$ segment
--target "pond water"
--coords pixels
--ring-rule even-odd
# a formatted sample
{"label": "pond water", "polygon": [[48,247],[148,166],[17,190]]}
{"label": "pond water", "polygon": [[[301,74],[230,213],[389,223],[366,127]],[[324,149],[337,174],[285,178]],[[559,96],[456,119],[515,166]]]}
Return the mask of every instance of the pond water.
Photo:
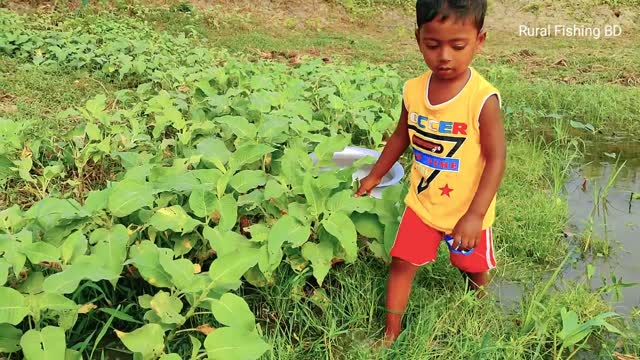
{"label": "pond water", "polygon": [[[631,141],[627,139],[610,139],[603,142],[588,143],[582,165],[570,175],[565,185],[568,199],[570,215],[568,232],[573,233],[568,239],[577,239],[590,227],[591,218],[592,239],[608,242],[609,246],[596,246],[592,256],[578,257],[563,270],[561,278],[572,280],[586,278],[587,266],[592,265],[593,272],[590,282],[593,289],[601,287],[605,284],[612,285],[614,276],[618,283],[630,284],[638,283],[634,286],[620,287],[620,296],[608,296],[607,300],[612,304],[613,310],[627,318],[635,308],[640,308],[640,262],[637,258],[640,253],[640,200],[633,200],[633,194],[640,194],[640,141]],[[492,287],[502,305],[507,308],[519,305],[524,289],[524,284],[504,282],[497,280]],[[620,164],[625,163],[606,197],[606,201],[594,206],[594,193],[606,186],[608,180],[616,170],[616,161]]]}
{"label": "pond water", "polygon": [[[625,141],[614,143],[594,143],[589,145],[585,157],[585,165],[570,178],[566,185],[571,216],[570,224],[579,236],[588,227],[593,208],[599,208],[593,214],[593,238],[609,242],[611,250],[609,256],[595,256],[579,261],[576,265],[566,270],[564,274],[565,278],[574,278],[584,276],[586,264],[591,263],[595,270],[590,282],[594,288],[602,286],[604,277],[610,285],[612,281],[612,273],[621,283],[638,283],[638,285],[621,289],[622,299],[610,298],[614,310],[622,315],[628,315],[634,307],[640,307],[640,262],[637,258],[640,253],[640,200],[632,200],[633,194],[640,194],[640,142]],[[619,157],[619,163],[625,163],[606,199],[606,212],[602,204],[594,206],[594,191],[605,186],[608,180],[616,170],[616,159],[612,158],[614,154]]]}

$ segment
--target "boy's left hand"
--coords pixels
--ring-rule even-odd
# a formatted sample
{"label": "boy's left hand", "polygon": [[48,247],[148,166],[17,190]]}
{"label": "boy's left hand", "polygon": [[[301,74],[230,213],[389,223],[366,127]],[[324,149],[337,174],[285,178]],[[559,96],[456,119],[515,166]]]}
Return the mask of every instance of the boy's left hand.
{"label": "boy's left hand", "polygon": [[454,248],[458,248],[461,250],[469,250],[473,248],[477,245],[482,229],[482,224],[483,218],[480,214],[467,212],[458,222],[454,228],[451,235],[452,235],[454,239],[453,244]]}

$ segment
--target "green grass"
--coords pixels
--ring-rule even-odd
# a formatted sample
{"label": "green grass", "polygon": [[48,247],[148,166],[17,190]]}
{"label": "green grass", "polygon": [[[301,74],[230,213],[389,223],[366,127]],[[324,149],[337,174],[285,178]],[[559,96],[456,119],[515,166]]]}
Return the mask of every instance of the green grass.
{"label": "green grass", "polygon": [[3,117],[30,123],[30,132],[39,134],[53,132],[57,134],[70,130],[75,124],[58,119],[58,114],[70,108],[83,105],[85,101],[100,93],[112,93],[116,87],[112,84],[98,79],[85,72],[23,64],[16,60],[1,56],[0,64],[0,91],[8,96],[16,107],[15,111],[0,113]]}
{"label": "green grass", "polygon": [[[305,289],[311,296],[299,299],[291,295],[299,292],[305,281],[290,281],[246,295],[251,299],[264,327],[264,331],[275,344],[270,359],[305,359],[314,358],[345,359],[531,359],[552,358],[554,336],[561,328],[559,313],[562,308],[575,309],[584,320],[607,310],[597,294],[582,284],[566,284],[568,291],[552,291],[543,297],[543,284],[528,287],[521,302],[521,307],[510,313],[501,308],[493,294],[479,301],[470,293],[464,291],[459,273],[443,260],[421,270],[416,279],[405,318],[406,330],[390,350],[377,350],[371,347],[381,336],[383,327],[386,266],[376,261],[366,260],[334,271],[322,290],[309,285]],[[536,306],[531,329],[523,329],[522,324],[526,322],[526,310],[534,299],[542,302]],[[292,278],[290,274],[283,274],[283,278]]]}

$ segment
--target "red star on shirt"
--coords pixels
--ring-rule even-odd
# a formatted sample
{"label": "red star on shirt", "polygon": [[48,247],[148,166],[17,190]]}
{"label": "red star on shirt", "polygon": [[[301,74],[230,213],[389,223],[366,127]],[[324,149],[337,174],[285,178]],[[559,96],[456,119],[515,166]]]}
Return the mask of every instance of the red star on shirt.
{"label": "red star on shirt", "polygon": [[441,196],[445,196],[451,197],[450,194],[453,190],[454,189],[449,188],[448,185],[447,183],[444,187],[438,189],[442,191]]}

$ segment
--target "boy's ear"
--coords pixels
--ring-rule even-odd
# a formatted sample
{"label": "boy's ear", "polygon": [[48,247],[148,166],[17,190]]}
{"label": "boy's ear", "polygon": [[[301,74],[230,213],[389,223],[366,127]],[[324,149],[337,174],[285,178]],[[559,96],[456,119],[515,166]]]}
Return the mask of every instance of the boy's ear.
{"label": "boy's ear", "polygon": [[478,35],[477,42],[477,46],[476,51],[480,51],[482,48],[484,44],[486,39],[487,33],[486,31],[480,31],[480,32]]}
{"label": "boy's ear", "polygon": [[421,29],[417,28],[416,27],[415,34],[415,38],[418,44],[419,44],[420,40],[419,42],[419,34],[420,36],[419,31]]}

